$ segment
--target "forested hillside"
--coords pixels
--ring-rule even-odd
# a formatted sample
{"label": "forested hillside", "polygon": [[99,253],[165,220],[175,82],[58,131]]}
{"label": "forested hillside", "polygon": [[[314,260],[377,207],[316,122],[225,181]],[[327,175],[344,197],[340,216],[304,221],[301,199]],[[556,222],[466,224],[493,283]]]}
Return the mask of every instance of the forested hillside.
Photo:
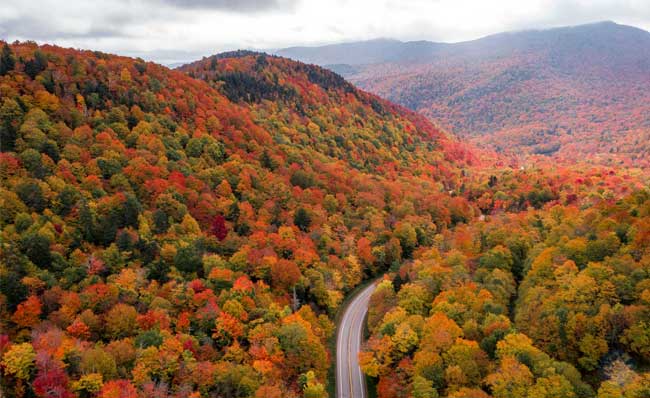
{"label": "forested hillside", "polygon": [[646,188],[617,200],[613,198],[565,205],[547,205],[543,209],[489,216],[485,220],[444,232],[436,237],[434,246],[416,250],[413,261],[405,263],[393,277],[382,281],[371,299],[368,321],[371,336],[361,357],[363,370],[376,381],[379,397],[492,397],[496,398],[555,397],[641,398],[650,395],[649,353],[650,279],[650,194]]}
{"label": "forested hillside", "polygon": [[327,398],[334,318],[346,294],[368,278],[388,274],[371,300],[369,323],[371,337],[361,358],[381,397],[646,397],[650,383],[644,367],[648,365],[649,216],[648,176],[637,169],[552,165],[536,168],[477,151],[434,126],[425,117],[359,90],[329,70],[261,53],[241,51],[212,56],[174,70],[143,60],[30,43],[0,44],[0,240],[0,386],[5,397],[303,397]]}
{"label": "forested hillside", "polygon": [[473,153],[419,116],[358,90],[330,71],[260,54],[234,53],[208,59],[187,67],[188,74],[137,59],[28,43],[1,44],[0,71],[1,184],[0,361],[2,394],[7,397],[189,397],[323,397],[330,360],[326,343],[334,331],[332,317],[347,292],[363,280],[401,262],[420,246],[432,245],[434,236],[452,226],[474,219],[480,211],[463,196],[463,168],[477,161]]}
{"label": "forested hillside", "polygon": [[285,56],[326,65],[344,74],[354,84],[429,117],[454,133],[471,139],[479,145],[508,153],[552,156],[565,162],[575,161],[578,153],[579,159],[604,164],[647,166],[650,152],[649,143],[650,117],[646,107],[649,101],[647,88],[650,84],[650,33],[639,29],[610,22],[535,31],[526,31],[498,34],[472,41],[455,43],[375,41],[310,48],[289,48],[278,52]]}

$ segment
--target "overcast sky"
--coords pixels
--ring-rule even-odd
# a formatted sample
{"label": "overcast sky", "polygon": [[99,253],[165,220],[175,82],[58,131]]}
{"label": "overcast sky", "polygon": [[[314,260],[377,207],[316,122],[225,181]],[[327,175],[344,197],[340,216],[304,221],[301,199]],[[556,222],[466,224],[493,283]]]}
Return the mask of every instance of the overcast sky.
{"label": "overcast sky", "polygon": [[218,52],[241,48],[269,49],[298,45],[325,44],[379,38],[394,38],[402,40],[462,41],[504,31],[572,25],[605,20],[609,20],[650,30],[650,0],[138,0],[0,0],[0,38],[11,41],[28,39],[70,47],[85,48],[133,56],[164,63],[187,61]]}

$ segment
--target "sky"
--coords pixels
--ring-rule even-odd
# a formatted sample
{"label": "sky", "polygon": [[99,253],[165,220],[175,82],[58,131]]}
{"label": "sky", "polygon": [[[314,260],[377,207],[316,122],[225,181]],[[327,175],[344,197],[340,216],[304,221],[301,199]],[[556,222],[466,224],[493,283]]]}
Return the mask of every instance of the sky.
{"label": "sky", "polygon": [[315,45],[383,38],[453,42],[475,39],[490,34],[514,30],[537,29],[609,20],[650,30],[650,0],[138,0],[1,0],[0,5],[0,38],[7,41],[28,40],[139,57],[165,64],[186,62],[223,51],[238,49],[272,49],[298,45]]}

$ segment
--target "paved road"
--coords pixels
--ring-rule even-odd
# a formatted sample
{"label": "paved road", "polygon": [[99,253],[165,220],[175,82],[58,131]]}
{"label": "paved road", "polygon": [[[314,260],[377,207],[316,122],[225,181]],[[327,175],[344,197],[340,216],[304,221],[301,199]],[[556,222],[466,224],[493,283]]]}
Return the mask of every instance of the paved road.
{"label": "paved road", "polygon": [[368,309],[368,303],[371,295],[375,288],[374,282],[357,294],[347,307],[343,315],[338,329],[337,342],[337,371],[336,378],[338,398],[363,398],[367,396],[366,391],[365,378],[362,373],[358,361],[358,354],[360,350],[363,334],[364,319]]}

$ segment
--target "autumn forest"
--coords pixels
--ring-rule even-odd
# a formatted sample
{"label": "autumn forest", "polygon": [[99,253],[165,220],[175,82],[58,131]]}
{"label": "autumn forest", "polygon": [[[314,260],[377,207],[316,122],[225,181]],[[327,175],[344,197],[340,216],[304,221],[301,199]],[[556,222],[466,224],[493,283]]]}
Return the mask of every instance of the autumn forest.
{"label": "autumn forest", "polygon": [[[532,151],[529,157],[495,148],[493,143],[536,131],[535,117],[518,126],[516,113],[481,146],[485,121],[471,111],[462,128],[476,130],[468,141],[455,134],[448,118],[436,123],[452,104],[409,109],[362,90],[326,68],[256,51],[233,51],[210,56],[174,69],[138,58],[23,41],[0,45],[0,397],[116,398],[228,397],[239,398],[335,398],[335,339],[341,312],[360,286],[377,285],[369,301],[364,340],[358,358],[369,395],[381,398],[650,398],[650,197],[647,148],[611,151],[620,157],[604,159],[581,146],[582,159],[570,159],[572,142],[562,130],[562,151]],[[646,125],[626,131],[622,139],[647,136]],[[648,116],[635,101],[633,119],[643,124]],[[583,115],[565,128],[593,128]],[[560,141],[535,142],[537,149]],[[383,91],[392,81],[374,83]],[[612,97],[628,89],[622,84]]]}

